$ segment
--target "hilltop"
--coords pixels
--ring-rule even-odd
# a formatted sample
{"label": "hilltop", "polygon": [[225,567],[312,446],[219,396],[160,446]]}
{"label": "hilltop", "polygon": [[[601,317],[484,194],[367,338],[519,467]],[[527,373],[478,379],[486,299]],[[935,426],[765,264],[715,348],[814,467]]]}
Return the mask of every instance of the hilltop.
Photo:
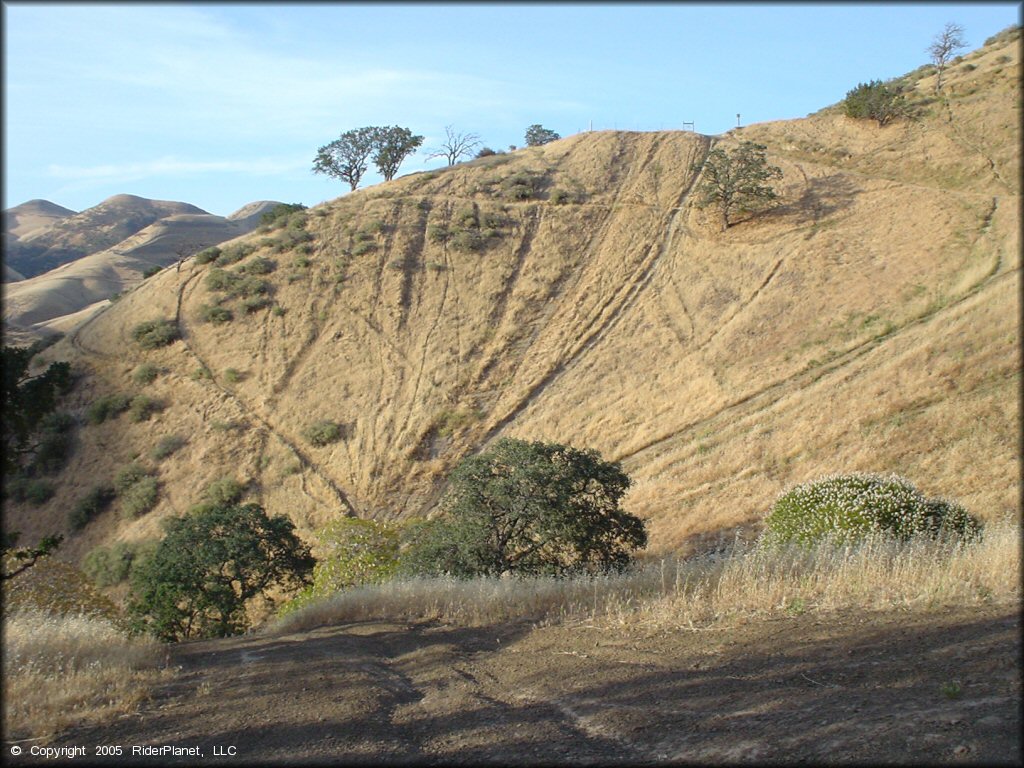
{"label": "hilltop", "polygon": [[[136,457],[159,476],[160,501],[150,514],[126,522],[113,510],[64,544],[64,556],[77,559],[97,545],[156,536],[161,519],[188,510],[208,483],[230,473],[271,512],[289,514],[305,537],[339,514],[392,519],[429,514],[457,461],[499,436],[564,441],[620,461],[635,481],[625,506],[649,521],[652,551],[688,550],[756,526],[778,492],[794,483],[837,471],[897,472],[910,478],[927,494],[953,496],[984,520],[1018,512],[1020,66],[1018,41],[1003,39],[962,58],[944,77],[945,98],[937,99],[927,70],[908,76],[919,116],[885,126],[846,118],[833,107],[806,118],[744,127],[715,139],[690,132],[596,132],[397,179],[317,206],[276,229],[263,228],[220,245],[220,263],[192,258],[147,280],[70,332],[43,359],[69,359],[82,377],[68,403],[79,417],[100,397],[117,392],[151,395],[165,407],[145,422],[118,419],[79,428],[75,456],[57,479],[55,497],[35,510],[12,505],[8,513],[26,537],[64,528],[67,506]],[[783,172],[780,207],[720,232],[714,213],[696,207],[693,193],[710,148],[759,141]],[[173,322],[181,339],[162,349],[143,351],[132,339],[133,328],[152,319]],[[318,419],[341,425],[343,440],[317,448],[302,435]],[[158,440],[177,434],[187,445],[164,461],[147,458]],[[143,389],[131,375],[144,362],[161,370]],[[231,311],[231,322],[211,322],[213,305]],[[251,295],[232,298],[222,288],[232,281]]]}

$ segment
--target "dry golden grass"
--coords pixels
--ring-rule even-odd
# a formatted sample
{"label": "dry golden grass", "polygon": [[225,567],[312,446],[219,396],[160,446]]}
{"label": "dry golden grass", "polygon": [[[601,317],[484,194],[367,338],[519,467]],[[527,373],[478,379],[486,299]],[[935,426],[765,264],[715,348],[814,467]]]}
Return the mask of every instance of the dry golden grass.
{"label": "dry golden grass", "polygon": [[[826,111],[803,119],[748,126],[718,138],[725,147],[747,138],[766,144],[770,161],[785,170],[780,208],[720,232],[713,212],[699,210],[687,192],[710,138],[687,132],[594,132],[356,191],[308,212],[309,252],[275,252],[263,234],[244,239],[279,267],[267,276],[277,310],[241,311],[225,326],[202,322],[200,309],[215,298],[204,282],[212,266],[193,263],[156,275],[46,353],[88,373],[70,397],[70,408],[81,415],[96,396],[132,389],[131,372],[144,361],[168,370],[145,390],[168,406],[144,424],[118,420],[81,429],[79,446],[51,501],[36,509],[12,504],[9,522],[31,540],[64,527],[68,505],[168,434],[189,434],[189,445],[159,466],[161,501],[151,513],[130,522],[106,515],[66,542],[64,555],[76,560],[96,546],[160,535],[160,521],[197,503],[200,490],[228,470],[251,482],[270,514],[288,513],[304,537],[351,509],[361,517],[398,518],[429,513],[457,461],[498,436],[560,441],[619,460],[635,482],[625,506],[648,521],[652,554],[683,552],[723,531],[755,529],[774,498],[788,486],[828,473],[863,471],[904,475],[930,496],[949,495],[985,521],[1020,513],[1019,392],[1019,57],[1010,41],[987,48],[948,76],[949,104],[936,102],[919,120],[882,127]],[[428,235],[473,209],[499,221],[485,251],[465,251]],[[136,323],[157,318],[178,318],[182,340],[160,350],[140,351],[129,335]],[[502,182],[526,172],[547,174],[548,187],[531,200],[503,197]],[[345,440],[321,448],[306,444],[301,431],[320,418],[344,425]],[[553,190],[581,190],[573,203],[549,199]],[[232,368],[250,373],[234,385],[222,378]],[[442,416],[454,413],[474,415],[455,424]],[[193,378],[205,366],[213,378]]]}
{"label": "dry golden grass", "polygon": [[58,615],[36,610],[24,610],[5,617],[3,639],[4,707],[4,734],[10,740],[44,738],[67,727],[86,722],[100,722],[133,710],[145,697],[150,687],[169,673],[161,670],[165,660],[165,651],[156,641],[128,638],[109,621],[86,615]]}
{"label": "dry golden grass", "polygon": [[596,577],[558,578],[417,578],[346,590],[288,614],[268,625],[267,633],[276,634],[299,631],[318,626],[370,619],[429,620],[472,626],[515,620],[547,621],[574,620],[650,626],[660,628],[711,626],[740,617],[852,608],[865,610],[926,609],[987,603],[1018,603],[1021,598],[1020,528],[1010,519],[987,524],[983,537],[970,543],[921,539],[903,542],[880,536],[855,544],[824,543],[812,548],[764,548],[741,541],[720,557],[650,559],[628,572]]}

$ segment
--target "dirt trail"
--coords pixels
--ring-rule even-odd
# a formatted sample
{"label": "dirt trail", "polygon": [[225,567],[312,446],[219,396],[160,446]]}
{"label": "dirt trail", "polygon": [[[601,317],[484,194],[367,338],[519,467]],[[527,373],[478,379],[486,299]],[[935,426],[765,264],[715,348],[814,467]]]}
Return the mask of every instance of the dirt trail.
{"label": "dirt trail", "polygon": [[148,764],[429,763],[555,764],[685,762],[940,762],[1021,763],[1020,616],[1014,607],[984,606],[946,612],[822,613],[745,621],[703,629],[652,630],[641,627],[601,628],[581,623],[537,628],[524,624],[465,629],[428,623],[362,622],[276,637],[258,636],[182,644],[172,649],[172,662],[182,668],[175,681],[156,692],[141,712],[106,727],[83,728],[58,736],[50,746],[97,745],[200,747],[204,760],[142,757],[99,762]]}

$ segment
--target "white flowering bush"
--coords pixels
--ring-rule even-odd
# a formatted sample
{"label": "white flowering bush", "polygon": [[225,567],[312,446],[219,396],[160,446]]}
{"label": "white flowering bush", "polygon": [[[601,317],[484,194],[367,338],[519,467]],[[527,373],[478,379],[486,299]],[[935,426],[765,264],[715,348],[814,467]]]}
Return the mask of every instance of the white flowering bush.
{"label": "white flowering bush", "polygon": [[837,539],[856,539],[872,533],[885,533],[905,538],[918,534],[950,534],[970,538],[979,532],[981,524],[956,502],[943,499],[928,499],[908,480],[895,474],[887,476],[868,473],[852,473],[828,476],[790,488],[778,498],[766,519],[763,540],[767,543],[797,542],[802,544],[814,542],[826,537]]}

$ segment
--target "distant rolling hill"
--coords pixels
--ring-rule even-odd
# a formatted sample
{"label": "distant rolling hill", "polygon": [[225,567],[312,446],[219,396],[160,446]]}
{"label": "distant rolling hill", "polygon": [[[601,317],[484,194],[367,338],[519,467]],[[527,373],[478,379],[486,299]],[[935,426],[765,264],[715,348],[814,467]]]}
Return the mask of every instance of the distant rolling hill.
{"label": "distant rolling hill", "polygon": [[[4,284],[4,328],[9,337],[23,339],[42,333],[67,330],[84,317],[81,311],[140,283],[147,270],[165,267],[208,246],[243,235],[256,227],[262,214],[279,204],[270,200],[251,203],[227,217],[215,216],[188,204],[149,200],[120,194],[78,215],[53,216],[33,227],[19,242],[29,248],[47,247],[35,256],[18,259],[18,247],[13,248],[13,258],[5,260],[5,268],[21,271],[18,266],[27,262],[32,270],[58,253],[75,258],[43,273],[31,276],[22,272],[22,280]],[[14,226],[8,231],[13,237],[33,223],[25,210],[51,210],[47,201],[34,201],[6,212]]]}

